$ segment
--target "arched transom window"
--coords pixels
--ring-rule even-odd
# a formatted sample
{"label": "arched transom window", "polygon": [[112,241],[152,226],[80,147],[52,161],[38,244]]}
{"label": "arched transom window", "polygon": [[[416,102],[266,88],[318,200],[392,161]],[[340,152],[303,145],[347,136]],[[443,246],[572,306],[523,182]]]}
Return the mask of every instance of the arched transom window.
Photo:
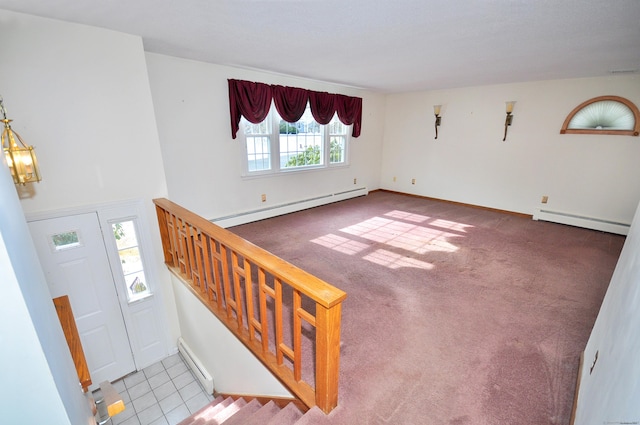
{"label": "arched transom window", "polygon": [[560,134],[593,134],[626,135],[638,136],[640,133],[640,113],[637,107],[630,101],[624,98],[617,96],[600,96],[584,102],[576,107],[567,117],[564,122]]}

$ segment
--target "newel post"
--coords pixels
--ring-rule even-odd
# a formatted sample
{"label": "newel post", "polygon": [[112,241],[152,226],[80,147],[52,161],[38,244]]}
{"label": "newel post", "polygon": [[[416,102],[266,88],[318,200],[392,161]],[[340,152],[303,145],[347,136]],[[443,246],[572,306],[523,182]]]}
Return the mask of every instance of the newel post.
{"label": "newel post", "polygon": [[171,266],[175,266],[172,252],[171,241],[170,237],[169,232],[166,215],[166,211],[156,203],[156,210],[162,244],[165,264]]}
{"label": "newel post", "polygon": [[340,353],[341,303],[338,303],[328,308],[316,303],[316,403],[319,408],[327,414],[337,406],[338,400],[339,365]]}

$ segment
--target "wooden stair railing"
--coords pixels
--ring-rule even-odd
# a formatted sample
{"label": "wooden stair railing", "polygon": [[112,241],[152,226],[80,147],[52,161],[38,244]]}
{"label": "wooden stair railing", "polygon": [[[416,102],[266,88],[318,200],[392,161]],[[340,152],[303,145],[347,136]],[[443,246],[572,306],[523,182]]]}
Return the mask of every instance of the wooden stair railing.
{"label": "wooden stair railing", "polygon": [[52,299],[67,342],[77,373],[80,384],[84,392],[88,392],[87,391],[92,382],[88,366],[86,360],[81,342],[76,325],[68,295],[57,297]]}
{"label": "wooden stair railing", "polygon": [[341,309],[346,293],[225,229],[166,199],[154,199],[156,208],[165,262],[171,272],[187,285],[195,296],[234,333],[291,392],[309,407],[317,406],[327,414],[337,406],[340,344]]}
{"label": "wooden stair railing", "polygon": [[[84,392],[87,393],[88,389],[92,384],[90,373],[78,331],[68,295],[57,297],[52,299],[74,363],[80,384]],[[123,399],[108,380],[99,384],[102,395],[102,398],[96,402],[91,395],[88,400],[98,425],[106,424],[110,418],[125,410],[125,404]]]}

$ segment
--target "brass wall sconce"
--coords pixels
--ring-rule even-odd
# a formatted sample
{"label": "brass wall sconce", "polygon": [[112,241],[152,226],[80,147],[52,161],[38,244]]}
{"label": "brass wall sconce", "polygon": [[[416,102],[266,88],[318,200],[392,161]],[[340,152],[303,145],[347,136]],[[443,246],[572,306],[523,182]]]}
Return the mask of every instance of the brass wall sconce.
{"label": "brass wall sconce", "polygon": [[441,105],[434,105],[435,125],[435,139],[439,138],[438,137],[438,128],[441,124],[441,118],[440,114],[441,110]]}
{"label": "brass wall sconce", "polygon": [[[26,183],[37,182],[41,181],[41,178],[37,160],[33,146],[26,145],[20,135],[12,129],[10,124],[12,120],[7,118],[6,111],[4,106],[2,97],[0,97],[0,111],[2,114],[2,123],[4,123],[4,129],[1,136],[2,145],[6,160],[11,172],[12,177],[15,184],[25,185]],[[19,143],[16,142],[16,138]]]}
{"label": "brass wall sconce", "polygon": [[506,112],[505,127],[503,141],[505,141],[507,136],[507,132],[508,126],[511,126],[513,118],[512,111],[513,113],[513,108],[516,101],[507,101],[506,104]]}

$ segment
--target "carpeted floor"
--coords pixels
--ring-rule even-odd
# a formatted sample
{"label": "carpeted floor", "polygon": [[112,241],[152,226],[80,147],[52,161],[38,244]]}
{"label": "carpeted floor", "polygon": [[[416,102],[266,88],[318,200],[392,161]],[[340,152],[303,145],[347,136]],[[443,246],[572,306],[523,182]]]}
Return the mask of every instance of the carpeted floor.
{"label": "carpeted floor", "polygon": [[376,190],[367,196],[232,228],[230,230],[349,293],[343,309],[339,407],[319,423],[346,424],[383,424],[520,425],[569,424],[579,357],[585,345],[624,242],[623,236],[537,221],[524,217]]}

